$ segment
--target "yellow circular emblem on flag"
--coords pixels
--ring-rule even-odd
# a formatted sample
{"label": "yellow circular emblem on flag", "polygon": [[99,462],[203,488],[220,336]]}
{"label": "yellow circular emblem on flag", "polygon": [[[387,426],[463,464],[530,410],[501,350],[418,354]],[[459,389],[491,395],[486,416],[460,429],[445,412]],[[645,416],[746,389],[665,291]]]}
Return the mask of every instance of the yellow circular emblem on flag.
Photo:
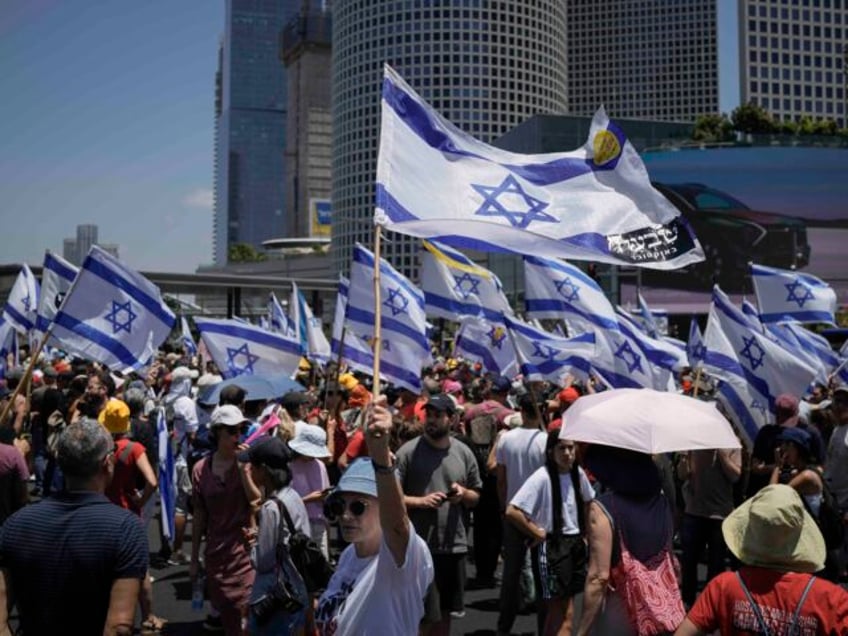
{"label": "yellow circular emblem on flag", "polygon": [[618,139],[613,133],[608,130],[601,130],[595,136],[593,142],[593,150],[594,156],[593,160],[596,165],[602,165],[616,158],[621,152],[621,147]]}

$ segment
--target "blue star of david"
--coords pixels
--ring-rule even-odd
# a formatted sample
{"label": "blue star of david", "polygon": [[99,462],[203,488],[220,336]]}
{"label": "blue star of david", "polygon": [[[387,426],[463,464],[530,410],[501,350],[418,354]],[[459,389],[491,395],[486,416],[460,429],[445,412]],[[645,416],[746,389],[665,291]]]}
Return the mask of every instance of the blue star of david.
{"label": "blue star of david", "polygon": [[491,346],[497,348],[498,350],[502,350],[502,346],[506,338],[506,331],[501,327],[493,326],[487,333],[488,338],[489,337]]}
{"label": "blue star of david", "polygon": [[382,304],[391,309],[393,317],[403,313],[407,313],[407,309],[409,301],[402,292],[400,288],[393,289],[389,289],[389,298]]}
{"label": "blue star of david", "polygon": [[[805,302],[809,300],[814,300],[814,296],[811,289],[802,281],[798,280],[791,283],[787,283],[784,285],[787,289],[789,293],[786,299],[787,302],[796,302],[800,308],[803,308]],[[803,292],[803,294],[799,295],[798,291],[799,287]]]}
{"label": "blue star of david", "polygon": [[749,408],[752,410],[756,410],[760,411],[763,417],[766,417],[768,413],[768,410],[765,404],[759,400],[755,398],[751,403]]}
{"label": "blue star of david", "polygon": [[[537,221],[553,223],[558,223],[559,219],[542,211],[549,206],[549,204],[526,193],[518,182],[512,175],[508,175],[499,186],[488,186],[476,184],[470,184],[474,189],[485,198],[482,205],[474,214],[484,216],[504,216],[514,228],[526,229],[531,222]],[[513,202],[516,197],[520,197],[525,201],[526,209],[509,209],[499,202],[498,198],[503,194],[512,195]]]}
{"label": "blue star of david", "polygon": [[26,312],[30,312],[31,298],[28,292],[28,294],[22,299],[22,303],[24,307]]}
{"label": "blue star of david", "polygon": [[[235,349],[227,347],[227,369],[235,375],[244,374],[253,374],[254,370],[253,365],[259,360],[259,356],[252,354],[249,349],[248,344],[246,342],[240,347]],[[239,365],[237,359],[241,355],[245,363]]]}
{"label": "blue star of david", "polygon": [[[469,273],[464,273],[460,276],[453,275],[456,283],[456,286],[452,289],[464,299],[466,299],[473,294],[479,294],[479,290],[478,288],[481,281],[473,277]],[[466,288],[465,283],[469,286]]]}
{"label": "blue star of david", "polygon": [[532,356],[548,360],[554,360],[557,353],[557,350],[552,347],[545,345],[538,341],[533,341],[534,350]]}
{"label": "blue star of david", "polygon": [[579,300],[579,294],[580,287],[574,284],[568,276],[563,279],[555,282],[556,289],[564,298],[570,302],[574,302]]}
{"label": "blue star of david", "polygon": [[744,347],[740,355],[748,360],[751,370],[756,370],[758,367],[763,365],[763,360],[765,356],[765,352],[754,337],[748,338],[743,337]]}
{"label": "blue star of david", "polygon": [[614,354],[614,357],[621,359],[626,365],[631,374],[635,369],[644,374],[644,371],[641,364],[641,357],[632,348],[629,342],[625,341],[618,348]]}
{"label": "blue star of david", "polygon": [[[112,301],[112,310],[105,315],[105,320],[112,325],[112,333],[115,334],[121,331],[126,331],[127,334],[131,333],[132,323],[138,316],[132,309],[130,300],[125,303],[119,303],[116,301]],[[122,312],[127,316],[123,322],[119,319]]]}

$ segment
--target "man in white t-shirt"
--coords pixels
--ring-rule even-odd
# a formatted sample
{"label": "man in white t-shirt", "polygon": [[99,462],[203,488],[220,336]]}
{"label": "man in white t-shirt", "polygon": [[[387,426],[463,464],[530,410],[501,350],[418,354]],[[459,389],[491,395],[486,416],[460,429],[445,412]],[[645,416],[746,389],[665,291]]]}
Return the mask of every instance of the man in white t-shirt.
{"label": "man in white t-shirt", "polygon": [[[507,506],[521,486],[536,470],[544,465],[546,436],[542,429],[541,415],[538,405],[534,403],[532,394],[526,393],[518,400],[522,421],[521,426],[501,434],[497,441],[495,453],[497,465],[498,492],[502,512]],[[500,599],[500,611],[497,627],[498,633],[510,634],[523,597],[524,603],[532,603],[535,599],[532,571],[525,538],[516,527],[504,521],[503,540],[503,569]]]}

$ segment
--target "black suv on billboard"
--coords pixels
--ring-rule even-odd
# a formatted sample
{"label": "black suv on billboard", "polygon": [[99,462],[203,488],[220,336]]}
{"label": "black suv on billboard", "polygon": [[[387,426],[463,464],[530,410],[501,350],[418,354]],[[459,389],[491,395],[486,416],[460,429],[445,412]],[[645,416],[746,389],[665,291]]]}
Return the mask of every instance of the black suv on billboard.
{"label": "black suv on billboard", "polygon": [[708,288],[715,282],[728,289],[741,289],[748,275],[748,262],[785,269],[800,269],[808,264],[810,256],[806,225],[803,219],[779,214],[753,210],[727,193],[696,183],[667,184],[654,182],[654,187],[676,206],[692,227],[704,250],[705,262],[683,269],[694,277],[693,283]]}

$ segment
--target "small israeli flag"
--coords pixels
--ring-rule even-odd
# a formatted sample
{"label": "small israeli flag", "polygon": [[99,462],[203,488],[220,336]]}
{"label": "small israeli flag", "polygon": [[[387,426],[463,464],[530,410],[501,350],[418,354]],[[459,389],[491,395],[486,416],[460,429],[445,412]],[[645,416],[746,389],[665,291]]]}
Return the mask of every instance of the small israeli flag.
{"label": "small israeli flag", "polygon": [[47,251],[43,263],[41,291],[38,306],[38,313],[36,321],[36,330],[41,333],[46,333],[50,324],[53,320],[67,293],[70,289],[79,271],[77,267],[57,255]]}
{"label": "small israeli flag", "polygon": [[188,322],[185,316],[180,316],[181,326],[181,341],[186,352],[189,356],[193,356],[197,355],[198,349],[190,330]]}
{"label": "small israeli flag", "polygon": [[837,303],[836,294],[832,287],[817,277],[796,271],[784,270],[753,264],[751,264],[751,275],[759,309],[760,321],[764,324],[786,321],[835,323],[835,314]]}
{"label": "small israeli flag", "polygon": [[9,294],[3,313],[3,318],[21,333],[25,334],[34,329],[36,324],[39,299],[39,284],[28,265],[24,264]]}

